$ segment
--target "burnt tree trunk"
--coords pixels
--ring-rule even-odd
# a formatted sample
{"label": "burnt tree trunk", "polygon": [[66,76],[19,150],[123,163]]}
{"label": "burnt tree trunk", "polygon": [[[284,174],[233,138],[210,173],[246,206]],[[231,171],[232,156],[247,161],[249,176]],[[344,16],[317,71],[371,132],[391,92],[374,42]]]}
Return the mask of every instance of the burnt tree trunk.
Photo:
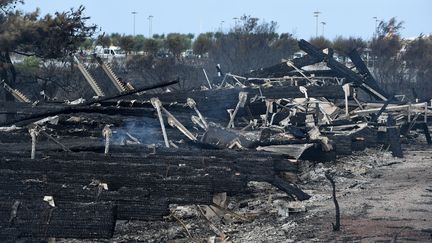
{"label": "burnt tree trunk", "polygon": [[331,184],[332,188],[332,193],[333,201],[335,205],[335,215],[336,221],[334,225],[332,222],[333,230],[334,231],[339,231],[340,229],[340,210],[338,202],[336,198],[336,192],[335,183],[333,179],[329,173],[325,173],[326,178],[328,179]]}
{"label": "burnt tree trunk", "polygon": [[[6,51],[0,51],[0,81],[3,80],[8,83],[11,87],[15,86],[16,73],[8,52]],[[14,102],[15,98],[8,92],[4,91],[4,100]],[[3,119],[7,121],[8,120],[12,120],[15,118],[15,114],[6,114]],[[11,74],[11,79],[9,79],[9,71]],[[1,118],[0,121],[2,120]]]}

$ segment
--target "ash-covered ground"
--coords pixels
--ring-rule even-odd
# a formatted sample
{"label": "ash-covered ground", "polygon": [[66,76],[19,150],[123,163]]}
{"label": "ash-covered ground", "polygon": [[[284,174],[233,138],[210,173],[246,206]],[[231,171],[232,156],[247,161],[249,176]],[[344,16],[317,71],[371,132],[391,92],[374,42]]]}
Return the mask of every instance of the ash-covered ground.
{"label": "ash-covered ground", "polygon": [[[309,201],[295,202],[285,194],[267,183],[250,182],[247,191],[242,195],[228,198],[227,210],[217,211],[218,215],[205,219],[196,205],[178,207],[172,206],[172,216],[166,217],[164,221],[145,222],[133,221],[118,221],[113,239],[102,241],[63,240],[62,242],[265,242],[327,242],[331,241],[350,242],[432,242],[432,147],[425,145],[404,145],[404,159],[395,158],[388,152],[377,149],[367,149],[349,156],[340,157],[337,161],[328,163],[301,162],[302,172],[297,183],[313,197]],[[336,232],[332,230],[332,225],[335,221],[335,212],[331,185],[323,174],[327,171],[334,175],[341,216],[341,230]],[[205,207],[200,208],[205,211]]]}

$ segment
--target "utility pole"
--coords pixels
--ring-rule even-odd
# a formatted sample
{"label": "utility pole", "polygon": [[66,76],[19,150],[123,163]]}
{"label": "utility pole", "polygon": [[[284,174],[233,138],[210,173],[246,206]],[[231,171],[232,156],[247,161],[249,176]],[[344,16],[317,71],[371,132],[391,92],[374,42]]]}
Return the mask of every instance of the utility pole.
{"label": "utility pole", "polygon": [[[375,28],[373,36],[374,38],[378,38],[378,17],[374,16],[373,18],[375,21]],[[375,67],[376,57],[375,55],[371,55],[372,63],[372,69],[374,73],[375,71]]]}
{"label": "utility pole", "polygon": [[135,23],[135,17],[138,12],[134,11],[130,13],[134,14],[133,15],[133,36],[135,36],[135,25],[136,21]]}
{"label": "utility pole", "polygon": [[318,37],[318,20],[319,14],[320,14],[322,13],[318,11],[314,11],[316,12],[313,12],[314,16],[316,19],[316,37]]}
{"label": "utility pole", "polygon": [[372,18],[375,20],[375,28],[373,36],[376,37],[377,37],[378,31],[377,27],[378,29],[378,19],[375,15],[375,17]]}
{"label": "utility pole", "polygon": [[235,17],[233,18],[235,22],[235,30],[237,27],[238,21],[238,17]]}
{"label": "utility pole", "polygon": [[220,23],[220,31],[222,34],[223,30],[223,25],[225,21],[222,20]]}
{"label": "utility pole", "polygon": [[152,38],[152,20],[154,16],[150,15],[148,16],[149,24],[149,38]]}
{"label": "utility pole", "polygon": [[325,34],[324,29],[325,31],[325,25],[328,23],[324,22],[321,22],[322,26],[322,35],[324,38],[324,32]]}

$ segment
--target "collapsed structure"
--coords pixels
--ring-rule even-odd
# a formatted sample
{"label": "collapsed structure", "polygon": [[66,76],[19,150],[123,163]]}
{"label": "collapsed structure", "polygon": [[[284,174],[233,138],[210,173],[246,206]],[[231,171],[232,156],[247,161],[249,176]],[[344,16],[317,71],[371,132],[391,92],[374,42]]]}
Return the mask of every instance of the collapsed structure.
{"label": "collapsed structure", "polygon": [[[121,94],[107,97],[77,57],[77,65],[99,98],[94,100],[72,102],[68,104],[56,102],[33,103],[20,92],[2,83],[6,90],[14,95],[20,103],[2,103],[0,110],[1,114],[14,114],[15,118],[4,122],[0,128],[0,173],[3,178],[0,182],[0,240],[12,240],[30,238],[111,238],[114,232],[116,220],[159,220],[170,214],[169,205],[214,205],[214,195],[224,193],[231,195],[244,193],[249,181],[267,181],[286,193],[294,200],[308,200],[310,196],[293,183],[290,177],[298,173],[301,160],[331,161],[340,155],[350,155],[352,151],[380,145],[391,150],[393,156],[402,157],[401,138],[409,136],[410,131],[418,129],[425,135],[428,143],[432,143],[427,126],[430,106],[426,103],[407,103],[383,91],[355,50],[348,54],[354,66],[349,67],[335,60],[331,50],[320,50],[302,39],[298,45],[308,55],[241,75],[228,73],[205,89],[188,92],[172,92],[152,93],[146,92],[175,84],[177,81],[141,88],[123,83],[101,59],[96,59]],[[323,62],[327,68],[306,71],[301,68]]]}

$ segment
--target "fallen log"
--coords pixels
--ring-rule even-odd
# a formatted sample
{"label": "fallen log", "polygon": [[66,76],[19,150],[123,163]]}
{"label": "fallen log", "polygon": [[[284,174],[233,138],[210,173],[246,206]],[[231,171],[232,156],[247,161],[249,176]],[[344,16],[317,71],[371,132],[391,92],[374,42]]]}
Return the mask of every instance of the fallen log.
{"label": "fallen log", "polygon": [[272,183],[274,186],[290,195],[294,195],[299,201],[308,200],[311,196],[304,192],[302,190],[295,186],[282,179],[278,176],[275,176],[273,181]]}

